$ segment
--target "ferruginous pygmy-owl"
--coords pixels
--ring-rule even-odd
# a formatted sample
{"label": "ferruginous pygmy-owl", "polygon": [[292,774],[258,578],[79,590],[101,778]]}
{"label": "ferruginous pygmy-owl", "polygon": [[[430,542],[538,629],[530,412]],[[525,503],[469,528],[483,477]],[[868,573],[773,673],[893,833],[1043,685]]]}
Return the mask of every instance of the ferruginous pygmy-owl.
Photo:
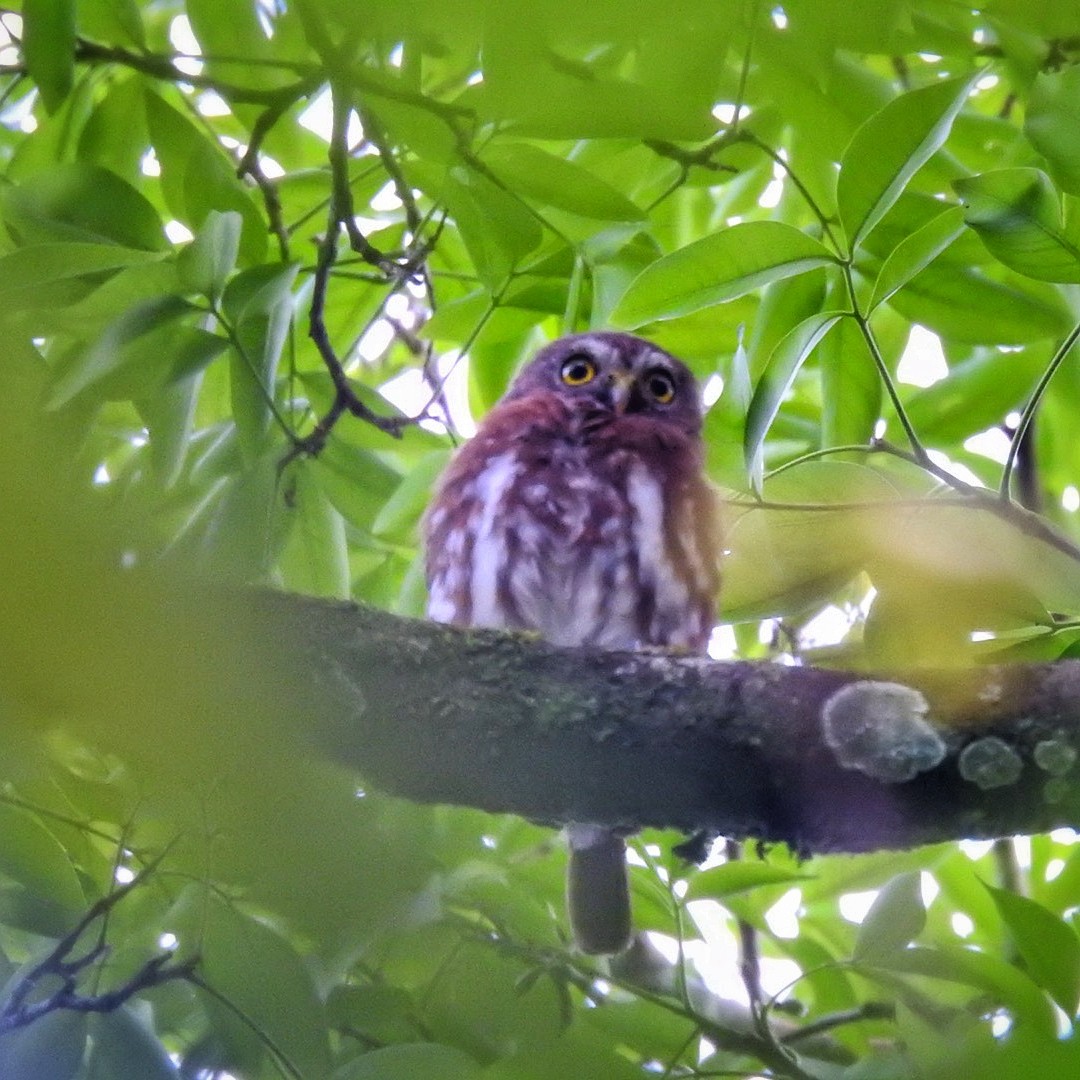
{"label": "ferruginous pygmy-owl", "polygon": [[[523,370],[447,468],[425,520],[429,617],[461,626],[533,630],[554,644],[622,650],[648,646],[675,646],[703,653],[710,634],[718,591],[719,521],[716,498],[702,471],[702,405],[694,377],[684,364],[645,340],[619,333],[595,332],[566,337],[545,347]],[[598,825],[570,824],[567,902],[574,939],[586,953],[615,953],[630,940],[630,907],[623,834]]]}

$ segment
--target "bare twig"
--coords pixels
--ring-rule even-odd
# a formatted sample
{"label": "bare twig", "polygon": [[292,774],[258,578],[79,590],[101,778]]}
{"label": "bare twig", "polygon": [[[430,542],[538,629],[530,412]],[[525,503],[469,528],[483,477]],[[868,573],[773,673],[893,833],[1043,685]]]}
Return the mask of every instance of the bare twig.
{"label": "bare twig", "polygon": [[795,1030],[781,1036],[781,1041],[786,1044],[792,1044],[818,1036],[842,1026],[869,1020],[895,1020],[896,1010],[894,1005],[886,1002],[869,1002],[859,1007],[828,1015],[802,1025]]}
{"label": "bare twig", "polygon": [[1010,492],[1012,475],[1017,463],[1017,457],[1027,431],[1054,375],[1080,337],[1080,323],[1078,323],[1063,340],[1040,377],[1030,398],[1024,408],[1014,434],[1007,458],[1003,468],[999,489],[1002,499],[1008,499]]}
{"label": "bare twig", "polygon": [[[752,1056],[771,1069],[774,1076],[791,1080],[811,1080],[811,1075],[800,1066],[789,1051],[773,1038],[762,1038],[745,1016],[719,1017],[709,1015],[708,1008],[710,1004],[727,1004],[696,983],[691,996],[696,1000],[681,999],[673,982],[677,977],[674,966],[650,956],[646,958],[641,971],[599,970],[587,959],[521,942],[497,932],[484,934],[483,940],[509,955],[558,972],[584,993],[595,999],[594,985],[598,979],[610,983],[663,1010],[692,1022],[700,1034],[723,1049]],[[475,936],[478,932],[474,926],[463,924],[466,935]],[[697,997],[705,1004],[705,1008],[698,1008]]]}
{"label": "bare twig", "polygon": [[[198,962],[197,958],[174,962],[172,953],[163,953],[148,960],[127,980],[107,991],[91,994],[79,993],[78,978],[107,955],[109,949],[102,934],[96,943],[81,955],[72,956],[84,934],[97,923],[104,923],[114,908],[157,869],[167,853],[167,849],[146,866],[128,883],[117,888],[94,903],[70,931],[61,938],[45,957],[16,980],[0,1012],[0,1035],[24,1026],[49,1013],[61,1009],[83,1012],[109,1012],[117,1009],[141,991],[173,980],[190,978]],[[60,979],[61,985],[57,990],[35,1001],[29,999],[46,979]]]}
{"label": "bare twig", "polygon": [[371,144],[377,151],[384,167],[394,186],[395,191],[404,208],[406,223],[413,238],[417,237],[422,224],[422,217],[412,190],[405,177],[400,165],[391,148],[385,132],[377,117],[369,110],[360,108],[359,113],[365,134]]}
{"label": "bare twig", "polygon": [[993,493],[962,481],[929,459],[922,460],[916,454],[905,451],[882,440],[875,440],[870,449],[888,453],[918,466],[963,495],[975,506],[1007,521],[1024,534],[1043,541],[1075,561],[1080,562],[1080,548],[1055,529],[1047,520],[1015,503],[1006,500]]}
{"label": "bare twig", "polygon": [[381,416],[359,399],[349,383],[342,363],[330,339],[324,315],[330,275],[337,259],[338,240],[343,227],[349,237],[350,245],[364,261],[375,267],[388,284],[400,280],[401,267],[368,242],[355,222],[348,172],[347,126],[352,109],[349,89],[336,82],[332,84],[333,118],[329,154],[332,177],[332,190],[326,231],[319,245],[309,317],[309,335],[318,350],[331,377],[335,390],[335,398],[330,408],[309,435],[296,441],[281,463],[282,468],[300,454],[318,455],[341,416],[348,412],[394,437],[400,437],[404,428],[415,421],[410,418]]}
{"label": "bare twig", "polygon": [[[295,100],[308,94],[325,76],[313,65],[303,66],[282,63],[279,67],[299,73],[298,81],[286,87],[269,88],[245,86],[201,74],[181,71],[174,62],[175,57],[151,53],[135,53],[120,47],[103,45],[84,39],[78,39],[75,48],[75,61],[89,63],[114,63],[171,83],[185,83],[192,86],[213,90],[233,103],[260,104],[273,107],[284,95]],[[213,62],[213,57],[200,56],[195,58],[203,62]]]}
{"label": "bare twig", "polygon": [[[746,990],[751,1011],[755,1016],[760,1014],[764,997],[761,980],[760,965],[760,955],[756,929],[744,919],[736,918],[739,943],[739,972]],[[741,860],[743,856],[742,844],[738,840],[726,839],[725,844],[727,859],[732,862]]]}
{"label": "bare twig", "polygon": [[[276,101],[269,103],[253,125],[248,146],[238,164],[237,170],[238,176],[248,175],[259,189],[262,195],[271,231],[277,239],[282,261],[289,261],[290,254],[288,230],[284,222],[280,197],[275,183],[265,174],[260,161],[260,154],[263,142],[272,128],[298,99],[294,94],[282,94]],[[319,84],[320,78],[313,78],[306,90],[304,96],[314,91]]]}

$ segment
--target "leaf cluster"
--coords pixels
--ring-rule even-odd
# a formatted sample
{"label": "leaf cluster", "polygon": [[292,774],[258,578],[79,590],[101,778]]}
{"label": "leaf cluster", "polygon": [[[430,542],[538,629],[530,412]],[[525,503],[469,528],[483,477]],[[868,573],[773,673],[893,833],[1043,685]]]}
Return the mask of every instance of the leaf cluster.
{"label": "leaf cluster", "polygon": [[[445,458],[540,344],[566,332],[613,325],[641,333],[685,359],[708,390],[707,468],[730,495],[723,612],[739,654],[865,667],[1067,658],[1078,649],[1077,338],[1080,334],[1080,18],[1070,6],[1002,0],[974,8],[925,0],[678,1],[675,5],[461,0],[422,5],[316,0],[28,0],[0,17],[0,313],[6,346],[0,365],[0,537],[17,605],[0,603],[0,1010],[0,1075],[48,1080],[215,1075],[323,1078],[773,1075],[825,1080],[1076,1072],[1078,858],[1071,834],[1037,837],[1019,847],[1023,891],[998,888],[1006,856],[955,847],[798,865],[783,851],[696,869],[660,852],[671,838],[640,837],[632,877],[637,925],[679,944],[673,964],[601,968],[571,953],[563,936],[561,862],[549,831],[519,820],[386,800],[259,726],[257,699],[229,732],[210,732],[170,694],[177,724],[155,714],[155,691],[170,666],[197,680],[216,675],[109,632],[116,570],[261,584],[421,612],[416,526]],[[146,706],[138,733],[65,708],[70,685],[95,681],[94,650],[130,656],[131,695]],[[730,935],[741,935],[751,1006],[735,1012],[699,975],[736,970]],[[47,687],[5,661],[26,654],[61,658]],[[14,1008],[47,1000],[61,982],[65,1006],[24,1024]],[[76,612],[60,642],[45,614]],[[878,889],[859,927],[851,914]]]}

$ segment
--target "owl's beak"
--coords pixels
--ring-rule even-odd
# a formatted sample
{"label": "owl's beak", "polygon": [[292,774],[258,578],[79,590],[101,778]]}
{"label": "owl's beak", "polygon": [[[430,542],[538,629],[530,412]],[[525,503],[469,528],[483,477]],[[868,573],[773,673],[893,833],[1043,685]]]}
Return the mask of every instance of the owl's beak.
{"label": "owl's beak", "polygon": [[615,371],[610,374],[610,400],[612,408],[616,415],[624,414],[629,404],[636,380],[636,376],[630,371]]}

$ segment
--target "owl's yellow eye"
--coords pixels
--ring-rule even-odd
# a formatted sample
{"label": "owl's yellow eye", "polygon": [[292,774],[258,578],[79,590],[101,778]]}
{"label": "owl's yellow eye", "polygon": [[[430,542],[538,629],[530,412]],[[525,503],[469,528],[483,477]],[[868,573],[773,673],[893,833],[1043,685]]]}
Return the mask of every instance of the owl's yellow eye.
{"label": "owl's yellow eye", "polygon": [[644,381],[649,393],[654,400],[661,404],[668,404],[675,398],[676,389],[672,377],[665,371],[661,369],[655,369],[647,374]]}
{"label": "owl's yellow eye", "polygon": [[575,387],[584,385],[592,381],[597,373],[595,364],[586,356],[578,354],[573,355],[564,362],[560,370],[560,377],[565,385]]}

